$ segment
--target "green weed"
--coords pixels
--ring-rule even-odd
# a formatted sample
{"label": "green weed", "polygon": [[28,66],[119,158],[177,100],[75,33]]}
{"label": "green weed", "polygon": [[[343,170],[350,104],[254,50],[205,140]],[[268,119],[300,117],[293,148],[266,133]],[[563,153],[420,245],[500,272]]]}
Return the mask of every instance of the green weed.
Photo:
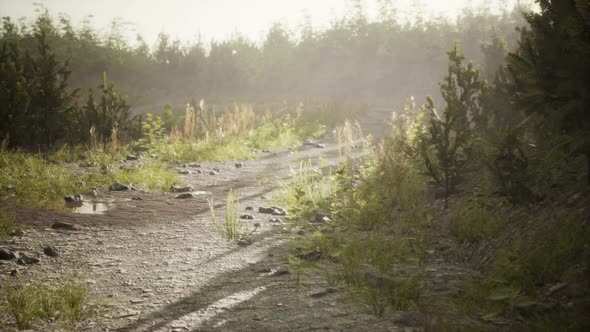
{"label": "green weed", "polygon": [[212,200],[208,201],[213,218],[216,225],[218,233],[220,237],[229,241],[236,241],[244,238],[243,225],[238,217],[239,209],[239,198],[236,192],[231,189],[230,190],[227,197],[226,204],[225,223],[223,223],[216,217],[214,205]]}
{"label": "green weed", "polygon": [[279,188],[273,195],[275,200],[286,208],[288,212],[302,218],[306,218],[313,217],[313,210],[324,211],[329,210],[329,203],[327,199],[333,196],[337,189],[337,183],[329,176],[323,176],[321,171],[312,164],[311,160],[299,162],[299,165],[295,166],[290,165],[290,173],[291,177],[287,180],[280,183]]}

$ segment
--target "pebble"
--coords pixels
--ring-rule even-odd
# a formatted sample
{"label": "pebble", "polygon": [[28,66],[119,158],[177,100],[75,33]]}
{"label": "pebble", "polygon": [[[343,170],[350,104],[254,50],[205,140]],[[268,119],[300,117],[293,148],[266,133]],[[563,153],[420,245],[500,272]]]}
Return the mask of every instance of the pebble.
{"label": "pebble", "polygon": [[29,256],[25,254],[20,254],[18,259],[17,260],[17,264],[22,265],[36,264],[40,262],[40,259],[36,257]]}
{"label": "pebble", "polygon": [[111,185],[109,189],[111,191],[127,191],[131,189],[131,186],[127,185],[124,185],[119,183],[115,183]]}
{"label": "pebble", "polygon": [[17,258],[16,254],[9,250],[5,249],[0,249],[0,260],[10,260],[15,259]]}
{"label": "pebble", "polygon": [[54,222],[51,226],[52,229],[56,229],[71,230],[75,230],[76,228],[76,226],[75,225],[63,222],[57,221],[58,222]]}
{"label": "pebble", "polygon": [[171,186],[170,191],[175,193],[179,193],[190,192],[194,190],[192,186],[189,185],[185,186],[180,186],[175,184]]}
{"label": "pebble", "polygon": [[237,243],[238,245],[243,246],[247,246],[252,244],[252,241],[248,239],[240,239]]}
{"label": "pebble", "polygon": [[60,255],[60,251],[58,248],[51,246],[46,246],[43,250],[45,255],[52,257],[56,257]]}

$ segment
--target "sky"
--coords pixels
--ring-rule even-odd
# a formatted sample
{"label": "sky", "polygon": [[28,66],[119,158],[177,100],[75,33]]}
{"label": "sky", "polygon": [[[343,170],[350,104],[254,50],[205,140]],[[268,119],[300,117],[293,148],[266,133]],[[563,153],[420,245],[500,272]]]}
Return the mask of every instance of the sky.
{"label": "sky", "polygon": [[[23,17],[31,18],[35,16],[36,3],[41,4],[48,9],[51,15],[64,14],[70,17],[75,26],[79,25],[88,15],[92,15],[91,23],[102,32],[108,32],[112,19],[121,19],[125,22],[126,38],[133,42],[137,33],[141,34],[150,46],[155,43],[158,33],[164,32],[185,42],[220,40],[227,39],[237,32],[255,41],[260,41],[273,23],[279,22],[292,29],[300,27],[307,16],[314,28],[323,29],[332,21],[350,12],[350,0],[164,0],[35,0],[0,0],[0,16],[9,16],[15,19]],[[512,8],[516,0],[392,0],[401,19],[411,19],[418,9],[427,16],[439,16],[454,17],[465,8],[473,8],[484,4],[494,11],[504,8]],[[369,19],[377,17],[379,0],[364,0]]]}

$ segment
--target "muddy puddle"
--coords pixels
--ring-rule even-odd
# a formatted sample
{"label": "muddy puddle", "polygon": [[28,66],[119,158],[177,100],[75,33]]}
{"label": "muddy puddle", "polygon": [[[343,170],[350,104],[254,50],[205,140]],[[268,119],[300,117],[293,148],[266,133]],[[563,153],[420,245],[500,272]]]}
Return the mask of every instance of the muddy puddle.
{"label": "muddy puddle", "polygon": [[73,213],[82,214],[103,214],[115,208],[116,204],[114,200],[103,200],[99,201],[89,201],[70,203],[66,203],[64,206],[65,210]]}

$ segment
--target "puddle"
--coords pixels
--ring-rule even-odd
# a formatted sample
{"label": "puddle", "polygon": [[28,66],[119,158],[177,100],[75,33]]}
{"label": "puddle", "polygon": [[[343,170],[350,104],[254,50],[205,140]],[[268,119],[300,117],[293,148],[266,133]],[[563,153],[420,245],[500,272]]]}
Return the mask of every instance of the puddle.
{"label": "puddle", "polygon": [[103,214],[112,209],[116,206],[113,200],[108,201],[86,201],[78,203],[66,203],[64,206],[67,210],[73,213],[84,214]]}
{"label": "puddle", "polygon": [[193,196],[209,195],[212,193],[205,191],[194,191],[190,192]]}

